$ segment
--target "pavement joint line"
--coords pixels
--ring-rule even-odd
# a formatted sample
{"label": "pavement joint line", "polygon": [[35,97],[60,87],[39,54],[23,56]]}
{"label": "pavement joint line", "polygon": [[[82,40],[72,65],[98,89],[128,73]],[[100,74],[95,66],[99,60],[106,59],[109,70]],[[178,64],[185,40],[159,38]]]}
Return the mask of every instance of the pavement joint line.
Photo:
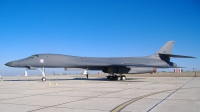
{"label": "pavement joint line", "polygon": [[[137,87],[141,87],[137,89],[142,89],[146,90],[145,87],[149,85],[155,85],[163,82],[158,82],[154,81],[152,81],[157,83],[155,83],[143,84]],[[54,107],[52,108],[71,108],[67,105],[60,105],[62,106]],[[58,93],[62,91],[58,91],[59,92],[53,92],[53,94],[49,94],[41,95],[42,96],[48,96],[55,95],[55,93]],[[188,89],[190,88],[185,88],[189,86],[184,86],[184,87],[180,88],[180,91],[178,91],[175,93],[182,92],[181,90],[184,89]],[[40,108],[47,107],[47,110],[50,109],[51,107],[49,109],[48,105],[46,107],[46,105],[44,106],[39,106],[34,109]],[[20,90],[21,90],[25,88],[26,87],[28,86],[25,85],[17,89]],[[161,100],[166,96],[168,95],[172,92],[165,92],[168,94],[165,94],[165,96],[163,96],[163,98],[158,99]],[[181,84],[180,86],[175,86],[175,89],[173,91],[177,88],[178,88],[188,80],[188,79],[182,83]],[[110,92],[108,91],[105,92],[92,95],[93,96],[100,94],[106,93]],[[46,92],[44,91],[40,92],[37,92],[36,95],[41,93],[42,94]],[[21,96],[27,96],[32,94],[21,94]],[[78,89],[76,90],[82,91],[82,88],[79,87],[75,89]],[[56,87],[51,87],[48,89],[52,89],[51,92],[53,89],[54,88],[58,88]],[[36,89],[29,89],[27,90],[33,91]],[[125,102],[127,100],[130,100],[131,96],[130,98],[126,98]],[[43,89],[47,87],[48,86],[44,86],[46,87],[40,88],[38,89]],[[66,90],[69,91],[77,91],[72,89],[70,90]],[[82,108],[86,110],[88,109],[89,111],[89,108],[84,108],[84,107]],[[59,103],[57,102],[56,104],[56,102],[53,104],[52,105],[55,105]],[[192,84],[195,81],[191,81]],[[21,105],[17,103],[16,103],[16,105]],[[95,87],[89,87],[92,88],[97,88]],[[148,100],[148,97],[142,99],[146,99],[147,98]],[[87,84],[87,82],[83,83],[86,84]],[[8,92],[12,92],[10,91],[5,91]],[[113,87],[109,87],[107,88],[111,88]],[[85,96],[85,97],[89,97],[87,96],[89,95]],[[80,98],[82,97],[78,98],[78,99],[82,99]],[[135,87],[134,85],[133,90]],[[128,87],[124,88],[125,89],[128,89],[126,88]],[[99,97],[100,99],[102,96]],[[187,84],[189,85],[191,83]],[[118,88],[117,92],[119,90]],[[60,93],[62,94],[64,92]],[[16,93],[19,94],[20,94],[21,93]],[[95,98],[99,98],[97,97],[95,97]],[[74,100],[73,98],[72,102]],[[65,102],[65,101],[66,100],[62,101]],[[50,107],[51,105],[51,104],[49,105]],[[136,81],[131,81],[134,82]],[[11,86],[14,87],[16,86]],[[61,88],[63,87],[58,87]],[[122,89],[123,89],[123,88],[119,88]],[[112,92],[114,91],[109,91]],[[20,97],[19,95],[17,96]],[[154,105],[153,103],[152,106]],[[44,111],[46,110],[45,108]],[[103,111],[105,110],[100,110]],[[166,80],[165,82],[167,82]],[[103,83],[102,81],[101,83]],[[125,91],[127,90],[123,90]],[[3,94],[5,94],[4,92]],[[4,102],[3,100],[2,102]],[[25,104],[24,106],[26,106]],[[107,111],[109,111],[108,109]],[[136,84],[137,86],[137,83]],[[123,94],[123,91],[122,92]],[[112,93],[111,94],[112,96]],[[34,107],[34,104],[33,105]]]}
{"label": "pavement joint line", "polygon": [[125,108],[127,106],[134,102],[149,96],[155,95],[161,93],[168,92],[169,91],[173,91],[171,90],[164,90],[166,91],[161,91],[148,94],[134,98],[124,103],[123,103],[110,111],[111,112],[118,112]]}
{"label": "pavement joint line", "polygon": [[42,107],[43,107],[45,106],[35,105],[23,104],[21,104],[9,103],[0,102],[0,104],[5,104],[18,105],[29,106],[36,107],[34,106],[39,107],[37,106]]}
{"label": "pavement joint line", "polygon": [[[0,101],[7,100],[20,98],[29,97],[41,95],[46,95],[54,93],[64,92],[69,91],[76,91],[74,90],[64,90],[66,91],[53,92],[49,93],[37,94],[26,95],[18,97],[10,98],[4,99],[0,99]],[[83,89],[82,87],[80,90]]]}
{"label": "pavement joint line", "polygon": [[[0,101],[3,101],[3,100],[9,100],[9,99],[17,99],[17,98],[31,97],[31,96],[36,96],[36,95],[47,95],[52,93],[36,94],[36,95],[26,95],[21,97],[9,98],[8,99],[0,99]],[[14,104],[14,105],[25,105],[25,104]],[[127,88],[127,89],[124,89],[124,90],[127,90],[127,89],[133,89],[134,87],[133,88]],[[75,91],[75,90],[67,90],[67,91]],[[60,92],[65,92],[65,91],[60,91]],[[53,93],[58,93],[58,92],[53,92]],[[34,105],[29,105],[29,106],[34,106]],[[46,107],[46,106],[41,106],[41,107]],[[81,88],[81,89],[77,89],[80,90],[84,88]],[[123,90],[119,90],[119,91],[123,91]],[[114,92],[118,92],[118,91],[114,91]],[[110,94],[110,93],[106,93],[106,94]],[[103,94],[98,96],[102,96]],[[29,90],[32,90],[32,89],[29,89]],[[113,93],[112,91],[111,93]],[[97,95],[96,97],[98,97]],[[35,105],[36,107],[37,105]],[[93,98],[93,97],[90,97]],[[89,98],[88,98],[89,99]],[[48,106],[47,107],[48,107]]]}
{"label": "pavement joint line", "polygon": [[76,100],[68,102],[66,102],[54,105],[50,106],[46,106],[42,108],[37,109],[28,111],[28,112],[32,112],[42,110],[47,108],[54,107],[62,105],[69,103],[71,103],[79,101],[86,100],[92,98],[99,97],[105,95],[114,93],[127,90],[132,89],[134,88],[127,88],[125,89],[124,89],[116,91],[109,92],[102,94],[94,96],[89,97]]}
{"label": "pavement joint line", "polygon": [[195,77],[194,77],[188,81],[177,89],[171,93],[159,102],[147,111],[148,112],[149,112],[157,106],[168,98],[173,94],[179,90],[193,80]]}
{"label": "pavement joint line", "polygon": [[81,108],[77,108],[65,107],[53,107],[55,108],[59,108],[57,109],[62,108],[63,108],[67,109],[65,108],[70,109],[81,109],[81,111],[84,110],[89,110],[98,111],[96,110],[101,111],[106,111],[106,112],[110,110],[106,110],[94,109],[89,109]]}
{"label": "pavement joint line", "polygon": [[[128,101],[124,103],[123,103],[112,110],[110,111],[113,112],[119,112],[120,111],[130,104],[134,102],[143,98],[157,94],[162,93],[169,91],[173,91],[171,90],[167,90],[165,91],[157,92],[149,94],[135,98]],[[192,78],[192,79],[188,81],[180,87],[171,93],[164,99],[162,100],[150,109],[146,112],[148,112],[158,105],[158,104],[162,102],[166,99],[171,95],[180,89],[194,79],[195,77]],[[153,84],[157,84],[155,83],[150,83]]]}

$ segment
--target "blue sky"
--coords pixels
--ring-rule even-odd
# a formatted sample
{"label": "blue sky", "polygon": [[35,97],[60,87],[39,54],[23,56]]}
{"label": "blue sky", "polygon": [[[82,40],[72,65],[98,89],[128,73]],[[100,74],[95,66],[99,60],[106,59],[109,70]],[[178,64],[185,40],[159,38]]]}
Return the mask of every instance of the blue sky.
{"label": "blue sky", "polygon": [[[25,69],[11,68],[4,65],[6,62],[27,57],[33,54],[44,53],[52,53],[92,57],[121,57],[144,56],[153,54],[169,40],[175,40],[174,54],[191,55],[196,57],[199,59],[171,59],[180,66],[186,67],[185,70],[190,70],[194,67],[200,68],[199,62],[200,54],[199,46],[200,40],[200,2],[197,0],[119,0],[0,0],[0,58],[0,75],[4,76],[13,75],[22,75]],[[28,73],[37,74],[42,74],[38,71],[28,71]],[[63,69],[56,69],[57,72],[66,73]],[[47,73],[52,73],[55,69],[47,69]]]}

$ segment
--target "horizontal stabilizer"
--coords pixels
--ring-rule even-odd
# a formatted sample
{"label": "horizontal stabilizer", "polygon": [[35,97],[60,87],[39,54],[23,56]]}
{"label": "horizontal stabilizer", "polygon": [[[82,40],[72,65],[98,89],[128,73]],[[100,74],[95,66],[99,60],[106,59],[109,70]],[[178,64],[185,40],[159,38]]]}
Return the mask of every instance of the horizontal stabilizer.
{"label": "horizontal stabilizer", "polygon": [[195,58],[197,57],[189,56],[180,55],[168,54],[158,53],[160,57],[167,57],[180,58]]}

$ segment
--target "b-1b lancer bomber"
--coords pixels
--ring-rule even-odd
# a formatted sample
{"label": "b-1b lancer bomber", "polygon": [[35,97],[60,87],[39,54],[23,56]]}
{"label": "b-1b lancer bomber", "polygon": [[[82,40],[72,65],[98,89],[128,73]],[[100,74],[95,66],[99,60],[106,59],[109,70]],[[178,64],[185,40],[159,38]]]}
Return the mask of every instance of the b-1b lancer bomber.
{"label": "b-1b lancer bomber", "polygon": [[143,57],[111,57],[107,58],[101,57],[85,57],[73,56],[57,54],[36,54],[24,59],[9,62],[5,64],[6,66],[24,68],[34,70],[38,68],[42,72],[43,78],[42,76],[42,81],[46,81],[45,74],[45,68],[65,68],[65,70],[68,68],[79,68],[87,70],[101,70],[105,73],[108,73],[107,79],[112,80],[126,80],[126,76],[122,74],[151,73],[155,73],[157,68],[178,68],[177,64],[170,61],[171,56],[172,57],[177,58],[194,58],[196,57],[189,56],[177,55],[171,54],[174,45],[174,41],[168,41],[159,51],[152,55]]}

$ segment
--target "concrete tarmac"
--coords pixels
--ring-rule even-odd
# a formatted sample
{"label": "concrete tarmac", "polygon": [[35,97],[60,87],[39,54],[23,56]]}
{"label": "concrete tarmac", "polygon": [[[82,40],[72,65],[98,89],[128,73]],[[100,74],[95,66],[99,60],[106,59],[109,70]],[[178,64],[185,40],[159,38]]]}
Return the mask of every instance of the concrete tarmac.
{"label": "concrete tarmac", "polygon": [[145,76],[139,77],[139,75],[128,75],[126,81],[108,81],[105,77],[105,75],[90,75],[88,80],[82,75],[67,75],[63,76],[48,76],[45,78],[49,79],[45,82],[40,81],[42,76],[15,77],[3,77],[3,81],[0,82],[0,112],[11,112],[15,111],[24,112],[50,112],[59,111],[82,112],[106,112],[111,111],[115,112],[119,111],[124,112],[170,112],[196,112],[200,111],[200,77],[163,77],[149,77]]}

